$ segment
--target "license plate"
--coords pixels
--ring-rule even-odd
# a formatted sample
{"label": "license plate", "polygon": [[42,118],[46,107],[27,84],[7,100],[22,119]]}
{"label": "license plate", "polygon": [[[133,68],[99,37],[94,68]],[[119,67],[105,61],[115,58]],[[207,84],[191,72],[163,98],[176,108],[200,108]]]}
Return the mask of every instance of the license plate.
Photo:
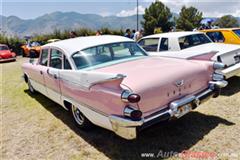
{"label": "license plate", "polygon": [[180,107],[178,107],[177,114],[176,112],[175,117],[179,118],[186,114],[192,110],[192,108],[190,104],[185,105]]}

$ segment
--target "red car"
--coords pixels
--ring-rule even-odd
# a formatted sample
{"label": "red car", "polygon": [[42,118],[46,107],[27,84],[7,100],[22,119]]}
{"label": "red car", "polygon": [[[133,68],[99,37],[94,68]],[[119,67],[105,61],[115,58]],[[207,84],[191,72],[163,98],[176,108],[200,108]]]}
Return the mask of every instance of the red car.
{"label": "red car", "polygon": [[7,45],[3,44],[0,44],[0,62],[13,61],[17,60],[16,59],[16,53],[12,52]]}

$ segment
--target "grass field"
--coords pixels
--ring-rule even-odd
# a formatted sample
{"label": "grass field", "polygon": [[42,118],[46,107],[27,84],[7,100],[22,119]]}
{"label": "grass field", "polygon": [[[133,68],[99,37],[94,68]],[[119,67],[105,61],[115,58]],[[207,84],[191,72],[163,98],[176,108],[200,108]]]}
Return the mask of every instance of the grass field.
{"label": "grass field", "polygon": [[[22,73],[21,68],[21,64],[28,59],[18,58],[16,62],[0,64],[1,74],[1,150],[0,157],[4,160],[12,160],[16,159],[23,160],[48,159],[65,160],[85,160],[96,159],[100,160],[109,159],[119,160],[152,159],[160,159],[156,155],[160,153],[173,152],[181,152],[186,151],[194,153],[204,152],[207,153],[214,153],[215,159],[230,160],[240,159],[240,76],[229,79],[229,86],[224,89],[220,97],[216,99],[212,99],[197,109],[178,120],[167,123],[156,125],[140,133],[138,139],[131,141],[127,141],[118,137],[111,132],[98,127],[94,128],[90,131],[82,131],[76,128],[69,113],[62,108],[57,104],[40,94],[32,96],[27,90],[27,86],[21,78]],[[154,153],[156,158],[144,158],[143,153]],[[174,156],[170,156],[169,159],[180,159]]]}

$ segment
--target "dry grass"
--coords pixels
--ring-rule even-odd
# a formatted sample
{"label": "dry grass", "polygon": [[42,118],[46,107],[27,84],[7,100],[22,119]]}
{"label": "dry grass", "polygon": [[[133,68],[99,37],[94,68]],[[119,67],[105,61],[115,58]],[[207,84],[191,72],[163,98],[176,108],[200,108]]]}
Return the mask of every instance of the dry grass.
{"label": "dry grass", "polygon": [[[222,94],[219,98],[211,100],[203,105],[193,112],[174,122],[159,124],[141,132],[137,140],[131,141],[124,140],[116,136],[111,132],[97,127],[87,132],[82,131],[75,127],[71,117],[67,112],[58,105],[40,94],[31,96],[27,90],[27,86],[21,78],[22,72],[20,66],[27,59],[18,58],[17,62],[0,64],[1,70],[1,128],[1,159],[6,160],[19,159],[23,160],[36,159],[51,159],[64,160],[68,159],[72,160],[103,159],[161,159],[159,158],[145,158],[141,157],[141,153],[155,153],[155,155],[161,151],[168,151],[181,152],[185,150],[200,152],[212,152],[216,153],[219,159],[240,159],[240,84],[240,77],[235,77],[229,80],[230,85],[224,89]],[[179,159],[174,156],[169,159]]]}

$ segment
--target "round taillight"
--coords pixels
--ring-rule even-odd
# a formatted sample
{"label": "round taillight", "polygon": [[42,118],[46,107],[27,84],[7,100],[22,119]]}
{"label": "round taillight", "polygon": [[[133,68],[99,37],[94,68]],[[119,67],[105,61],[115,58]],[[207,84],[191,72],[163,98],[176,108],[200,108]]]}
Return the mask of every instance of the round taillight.
{"label": "round taillight", "polygon": [[134,110],[130,113],[130,117],[134,120],[137,120],[141,118],[142,114],[142,112],[138,110]]}
{"label": "round taillight", "polygon": [[140,101],[141,98],[140,97],[138,94],[130,94],[127,98],[128,102],[132,103],[136,103]]}

